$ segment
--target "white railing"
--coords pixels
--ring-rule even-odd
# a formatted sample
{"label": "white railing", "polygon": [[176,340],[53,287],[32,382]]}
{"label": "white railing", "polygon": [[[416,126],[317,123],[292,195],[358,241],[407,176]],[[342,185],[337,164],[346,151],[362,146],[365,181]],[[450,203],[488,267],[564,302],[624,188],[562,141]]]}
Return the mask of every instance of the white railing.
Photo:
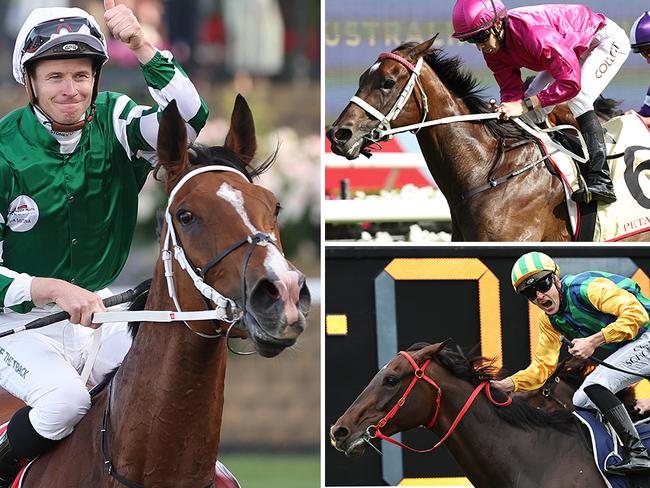
{"label": "white railing", "polygon": [[324,157],[324,163],[327,168],[390,168],[394,170],[387,178],[389,188],[385,188],[381,195],[363,196],[353,196],[349,199],[343,200],[324,200],[322,210],[325,222],[334,224],[368,222],[447,222],[451,221],[449,206],[439,190],[430,189],[421,191],[409,185],[400,190],[389,190],[396,178],[400,169],[415,168],[426,169],[426,164],[420,153],[384,153],[378,152],[373,154],[371,158],[360,157],[352,161],[328,152]]}
{"label": "white railing", "polygon": [[410,222],[427,221],[450,222],[450,212],[446,200],[440,198],[416,200],[417,199],[373,198],[371,199],[327,200],[323,202],[323,213],[326,223],[391,222]]}

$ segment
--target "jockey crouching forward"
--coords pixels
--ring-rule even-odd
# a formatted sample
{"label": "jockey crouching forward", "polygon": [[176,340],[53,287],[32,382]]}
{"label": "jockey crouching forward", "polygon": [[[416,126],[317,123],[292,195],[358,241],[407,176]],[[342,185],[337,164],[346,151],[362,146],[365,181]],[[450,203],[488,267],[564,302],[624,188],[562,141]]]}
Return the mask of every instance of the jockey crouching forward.
{"label": "jockey crouching forward", "polygon": [[[587,188],[576,191],[571,197],[575,201],[586,202],[592,199],[612,204],[616,199],[607,163],[603,129],[594,110],[593,104],[619,70],[630,52],[630,43],[625,32],[615,23],[602,14],[593,12],[583,5],[547,5],[524,7],[507,10],[501,0],[457,0],[453,12],[454,37],[476,45],[482,53],[500,88],[501,104],[496,109],[504,120],[530,112],[525,116],[533,123],[543,123],[556,104],[565,102],[576,119],[587,146],[589,158],[586,180]],[[520,71],[523,67],[540,72],[525,91]]]}
{"label": "jockey crouching forward", "polygon": [[[513,288],[543,311],[539,315],[539,339],[533,360],[527,368],[493,384],[507,391],[528,391],[540,388],[556,369],[561,346],[560,334],[572,340],[573,346],[568,350],[573,356],[585,359],[592,355],[597,347],[602,346],[615,351],[608,357],[607,362],[620,369],[643,375],[650,375],[650,333],[648,329],[650,300],[641,293],[638,284],[629,278],[599,271],[589,271],[560,278],[559,266],[548,256],[539,252],[531,252],[520,257],[513,266],[512,275]],[[612,426],[623,443],[623,460],[607,468],[608,473],[621,474],[650,471],[650,458],[624,406],[614,393],[640,381],[638,376],[624,373],[599,365],[586,379],[573,398],[574,405],[583,408],[598,408]]]}
{"label": "jockey crouching forward", "polygon": [[[90,398],[80,374],[88,356],[93,334],[92,313],[106,310],[97,292],[115,280],[127,259],[136,221],[138,193],[157,158],[155,152],[158,129],[158,113],[174,98],[188,125],[189,140],[193,140],[206,121],[208,110],[191,82],[169,53],[158,51],[146,38],[134,14],[123,5],[115,6],[112,0],[105,0],[105,21],[114,37],[127,44],[140,62],[147,85],[158,106],[140,106],[124,94],[98,91],[100,72],[108,58],[106,42],[95,19],[79,8],[46,8],[33,10],[18,34],[13,55],[13,74],[18,82],[25,85],[30,103],[0,120],[0,306],[0,332],[63,309],[71,314],[70,321],[35,330],[17,333],[0,340],[0,385],[28,405],[14,415],[0,441],[0,486],[15,476],[17,459],[32,459],[58,440],[68,436],[90,407]],[[121,363],[132,342],[125,323],[101,326],[101,344],[89,381],[94,384]]]}

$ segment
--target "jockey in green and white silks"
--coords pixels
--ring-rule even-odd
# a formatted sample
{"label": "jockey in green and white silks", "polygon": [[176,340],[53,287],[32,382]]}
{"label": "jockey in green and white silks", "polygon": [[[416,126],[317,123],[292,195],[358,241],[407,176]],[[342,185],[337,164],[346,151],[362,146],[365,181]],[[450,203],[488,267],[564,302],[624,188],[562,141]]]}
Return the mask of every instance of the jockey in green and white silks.
{"label": "jockey in green and white silks", "polygon": [[650,458],[625,408],[614,393],[640,381],[639,375],[650,376],[650,334],[648,330],[650,310],[650,299],[643,295],[638,284],[630,278],[599,271],[589,271],[560,278],[560,270],[556,263],[544,253],[532,252],[521,256],[512,268],[512,286],[541,310],[539,317],[539,338],[533,359],[527,368],[494,383],[507,391],[528,391],[540,388],[557,368],[561,345],[561,334],[573,342],[568,352],[579,358],[587,359],[600,346],[614,351],[607,359],[607,363],[622,371],[599,365],[585,380],[573,397],[574,405],[584,408],[598,408],[615,430],[624,445],[623,459],[620,463],[608,466],[607,471],[618,474],[650,471]]}
{"label": "jockey in green and white silks", "polygon": [[[194,140],[207,119],[208,109],[189,79],[167,51],[159,51],[145,38],[139,23],[129,8],[105,1],[105,21],[113,36],[128,45],[140,62],[144,77],[156,106],[140,106],[124,94],[98,91],[99,72],[108,58],[105,38],[93,16],[78,8],[49,8],[33,10],[18,34],[13,57],[14,78],[26,87],[30,104],[7,115],[0,123],[0,303],[5,312],[0,314],[0,332],[62,309],[71,313],[70,321],[0,339],[0,385],[29,405],[13,416],[6,436],[0,437],[0,485],[12,476],[15,458],[33,458],[52,442],[68,435],[90,407],[90,398],[80,375],[93,341],[92,313],[104,310],[100,296],[122,269],[128,255],[136,221],[139,191],[156,160],[158,115],[171,100],[176,100],[181,115],[187,122],[189,140]],[[100,327],[101,343],[89,381],[94,384],[120,363],[132,343],[125,323]]]}

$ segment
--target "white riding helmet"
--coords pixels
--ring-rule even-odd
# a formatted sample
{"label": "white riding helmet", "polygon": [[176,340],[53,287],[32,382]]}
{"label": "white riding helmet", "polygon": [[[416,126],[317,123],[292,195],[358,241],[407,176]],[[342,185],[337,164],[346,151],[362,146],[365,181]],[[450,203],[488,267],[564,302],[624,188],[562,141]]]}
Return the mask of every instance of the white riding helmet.
{"label": "white riding helmet", "polygon": [[25,65],[31,60],[49,58],[57,58],[90,56],[97,59],[96,67],[98,72],[108,59],[108,52],[105,38],[95,18],[82,9],[74,8],[53,7],[51,8],[41,8],[33,10],[24,23],[17,36],[13,54],[13,75],[18,83],[25,85]]}

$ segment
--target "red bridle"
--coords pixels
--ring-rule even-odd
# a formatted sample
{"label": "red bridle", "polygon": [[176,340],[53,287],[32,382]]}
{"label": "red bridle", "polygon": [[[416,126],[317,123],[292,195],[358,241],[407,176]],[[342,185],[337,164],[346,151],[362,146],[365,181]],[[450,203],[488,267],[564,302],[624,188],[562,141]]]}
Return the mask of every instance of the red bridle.
{"label": "red bridle", "polygon": [[[431,420],[425,428],[431,429],[435,423],[440,409],[440,403],[442,395],[442,390],[438,384],[431,378],[425,375],[425,371],[432,359],[426,360],[420,368],[410,355],[404,351],[400,351],[399,354],[406,358],[414,369],[414,377],[405,391],[393,408],[378,422],[376,426],[370,426],[367,431],[370,436],[374,438],[380,438],[406,449],[416,452],[423,453],[432,451],[444,443],[444,442],[451,434],[481,391],[484,390],[487,398],[492,404],[498,407],[504,407],[510,405],[513,399],[509,398],[501,404],[492,398],[489,381],[483,381],[476,387],[456,417],[448,431],[439,442],[429,449],[419,450],[406,445],[382,433],[380,429],[384,427],[388,421],[394,418],[400,408],[405,404],[406,400],[412,389],[418,380],[422,379],[429,383],[437,390],[436,397],[436,405],[434,413]],[[374,427],[374,433],[370,434],[370,429]]]}

